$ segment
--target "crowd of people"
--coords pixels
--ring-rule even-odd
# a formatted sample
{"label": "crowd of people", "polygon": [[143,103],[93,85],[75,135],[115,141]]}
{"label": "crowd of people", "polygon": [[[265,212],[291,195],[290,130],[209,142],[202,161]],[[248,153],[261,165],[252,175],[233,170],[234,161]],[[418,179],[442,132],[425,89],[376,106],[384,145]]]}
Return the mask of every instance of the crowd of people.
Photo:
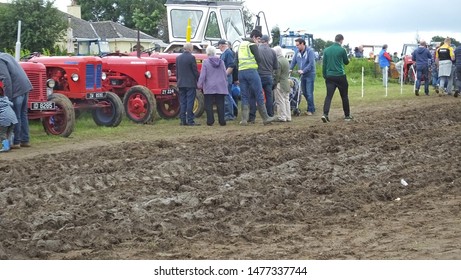
{"label": "crowd of people", "polygon": [[[208,58],[203,61],[202,70],[198,74],[197,65],[191,54],[193,46],[188,42],[184,47],[184,52],[177,57],[176,63],[181,106],[180,111],[180,125],[197,126],[192,108],[196,88],[201,89],[205,97],[205,111],[207,115],[206,124],[211,127],[214,123],[214,106],[216,106],[219,125],[224,126],[229,121],[234,120],[238,101],[234,90],[238,88],[241,106],[239,113],[241,117],[239,124],[243,126],[255,123],[257,111],[261,117],[263,124],[269,124],[273,122],[291,122],[291,112],[290,96],[291,88],[291,74],[299,78],[302,92],[307,104],[305,116],[313,116],[316,111],[314,96],[314,86],[316,75],[316,57],[314,49],[306,45],[306,41],[301,38],[295,40],[297,50],[291,63],[283,55],[281,47],[277,46],[272,49],[269,45],[270,37],[255,29],[251,32],[250,37],[239,45],[235,52],[229,48],[229,43],[223,39],[218,42],[218,47],[221,52],[220,58],[216,57],[216,48],[212,46],[207,47],[206,51]],[[349,63],[346,51],[341,46],[343,39],[342,35],[338,35],[334,45],[325,49],[323,58],[324,68],[324,76],[327,87],[327,96],[325,100],[322,121],[327,122],[332,97],[336,88],[338,88],[343,102],[344,119],[348,121],[352,119],[350,113],[348,95],[348,84],[343,66]]]}
{"label": "crowd of people", "polygon": [[[425,95],[429,95],[429,89],[431,84],[436,94],[459,96],[461,89],[461,46],[454,47],[449,37],[448,37],[436,47],[430,45],[424,40],[420,40],[417,48],[411,54],[411,60],[414,64],[415,80],[415,95],[419,96],[421,86],[424,82],[424,91]],[[388,46],[384,44],[375,61],[379,64],[382,74],[383,86],[387,86],[389,79],[389,75],[391,63],[394,63],[396,69],[400,75],[404,67],[410,67],[404,65],[403,58],[399,58],[397,52],[394,52],[392,56],[387,50]],[[354,49],[354,58],[363,58],[363,47],[359,46]],[[410,70],[408,75],[412,75]]]}

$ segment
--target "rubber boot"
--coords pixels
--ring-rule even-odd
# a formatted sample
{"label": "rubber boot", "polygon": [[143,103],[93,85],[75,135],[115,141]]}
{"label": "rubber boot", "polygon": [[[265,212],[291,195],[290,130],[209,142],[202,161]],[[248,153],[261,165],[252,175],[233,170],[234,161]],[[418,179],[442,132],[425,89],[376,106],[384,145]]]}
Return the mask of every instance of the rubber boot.
{"label": "rubber boot", "polygon": [[242,105],[242,111],[241,113],[242,119],[239,125],[246,126],[248,125],[248,121],[249,117],[250,109],[249,105]]}
{"label": "rubber boot", "polygon": [[2,144],[2,149],[1,147],[0,152],[6,152],[10,150],[10,143],[8,139],[4,139],[6,140],[3,140],[1,144]]}
{"label": "rubber boot", "polygon": [[276,121],[277,118],[275,117],[269,117],[269,116],[266,109],[265,104],[261,104],[263,105],[258,105],[257,108],[260,115],[263,120],[263,124],[266,125],[271,123],[275,121]]}

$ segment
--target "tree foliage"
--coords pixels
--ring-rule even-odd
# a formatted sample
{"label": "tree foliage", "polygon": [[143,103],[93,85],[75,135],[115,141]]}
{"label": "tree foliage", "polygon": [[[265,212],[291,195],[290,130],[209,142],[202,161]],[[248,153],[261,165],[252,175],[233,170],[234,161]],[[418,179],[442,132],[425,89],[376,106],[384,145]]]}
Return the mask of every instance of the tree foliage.
{"label": "tree foliage", "polygon": [[117,22],[131,29],[137,29],[155,37],[163,37],[158,34],[161,29],[165,28],[166,20],[166,8],[164,5],[167,0],[120,0],[116,1],[110,0],[78,0],[78,3],[81,7],[82,15],[82,19],[95,22],[100,21],[110,21]]}
{"label": "tree foliage", "polygon": [[[446,37],[440,36],[435,36],[433,37],[432,38],[432,42],[444,42],[444,41]],[[450,37],[451,41],[451,43],[455,45],[455,46],[459,46],[460,45],[460,41],[459,43],[456,39]],[[428,41],[427,43],[429,43]]]}
{"label": "tree foliage", "polygon": [[34,0],[15,0],[9,5],[4,5],[0,6],[0,12],[1,16],[0,25],[0,49],[4,50],[9,49],[14,49],[17,41],[18,25],[18,21],[21,21],[21,48],[33,51],[42,51],[47,48],[49,50],[54,49],[55,42],[60,41],[65,32],[67,27],[67,23],[58,10],[53,7],[54,1]]}

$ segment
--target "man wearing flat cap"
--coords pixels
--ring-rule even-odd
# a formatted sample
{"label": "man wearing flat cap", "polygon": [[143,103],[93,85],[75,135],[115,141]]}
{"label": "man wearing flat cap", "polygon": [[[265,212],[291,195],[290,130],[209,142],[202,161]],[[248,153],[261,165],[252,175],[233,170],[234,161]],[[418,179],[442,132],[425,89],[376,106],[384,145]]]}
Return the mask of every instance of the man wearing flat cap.
{"label": "man wearing flat cap", "polygon": [[[273,90],[273,82],[274,72],[278,67],[277,55],[273,49],[269,45],[270,39],[268,35],[262,35],[258,48],[260,57],[260,61],[258,63],[258,73],[261,79],[262,87],[264,91],[265,95],[266,102],[265,104],[267,112],[270,117],[274,116],[274,109],[273,105],[274,101]],[[253,95],[250,98],[250,109],[249,122],[253,123],[255,121],[256,113],[256,103]]]}

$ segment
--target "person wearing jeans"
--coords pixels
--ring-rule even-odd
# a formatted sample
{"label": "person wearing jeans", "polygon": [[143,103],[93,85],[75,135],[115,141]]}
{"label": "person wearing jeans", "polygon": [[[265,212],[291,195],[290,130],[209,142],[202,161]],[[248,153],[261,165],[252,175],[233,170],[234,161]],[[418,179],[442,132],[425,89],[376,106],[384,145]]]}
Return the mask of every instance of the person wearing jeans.
{"label": "person wearing jeans", "polygon": [[344,67],[346,65],[350,63],[345,49],[341,46],[344,40],[343,35],[339,34],[335,36],[335,43],[324,50],[323,61],[323,76],[325,80],[326,88],[327,92],[324,104],[322,120],[325,123],[330,122],[329,114],[332,98],[337,87],[341,96],[344,115],[344,120],[348,121],[352,120],[352,116],[350,114],[350,108],[348,96],[348,83]]}
{"label": "person wearing jeans", "polygon": [[295,42],[297,49],[290,66],[290,70],[291,72],[296,65],[299,67],[297,72],[301,77],[301,86],[303,94],[306,99],[307,103],[307,115],[309,116],[313,115],[315,111],[314,94],[314,83],[316,75],[315,73],[316,69],[315,64],[315,54],[312,48],[308,47],[304,39],[298,37]]}
{"label": "person wearing jeans", "polygon": [[432,59],[430,52],[427,48],[427,43],[423,40],[419,42],[419,46],[412,54],[412,60],[416,62],[417,79],[415,86],[415,95],[419,97],[419,91],[422,79],[424,77],[425,83],[424,87],[425,91],[425,95],[429,95],[429,63]]}
{"label": "person wearing jeans", "polygon": [[3,81],[5,96],[7,96],[9,100],[13,102],[13,108],[17,118],[18,122],[14,127],[14,139],[11,148],[15,149],[23,147],[30,147],[28,115],[28,97],[29,93],[32,89],[32,85],[26,73],[17,61],[9,54],[0,52],[0,80]]}
{"label": "person wearing jeans", "polygon": [[184,52],[176,58],[177,80],[177,86],[179,89],[180,113],[180,125],[186,125],[190,126],[201,125],[196,123],[195,122],[195,117],[193,111],[193,106],[195,101],[197,84],[199,74],[197,66],[195,57],[191,53],[193,49],[193,45],[190,43],[186,43],[183,48],[184,48]]}

